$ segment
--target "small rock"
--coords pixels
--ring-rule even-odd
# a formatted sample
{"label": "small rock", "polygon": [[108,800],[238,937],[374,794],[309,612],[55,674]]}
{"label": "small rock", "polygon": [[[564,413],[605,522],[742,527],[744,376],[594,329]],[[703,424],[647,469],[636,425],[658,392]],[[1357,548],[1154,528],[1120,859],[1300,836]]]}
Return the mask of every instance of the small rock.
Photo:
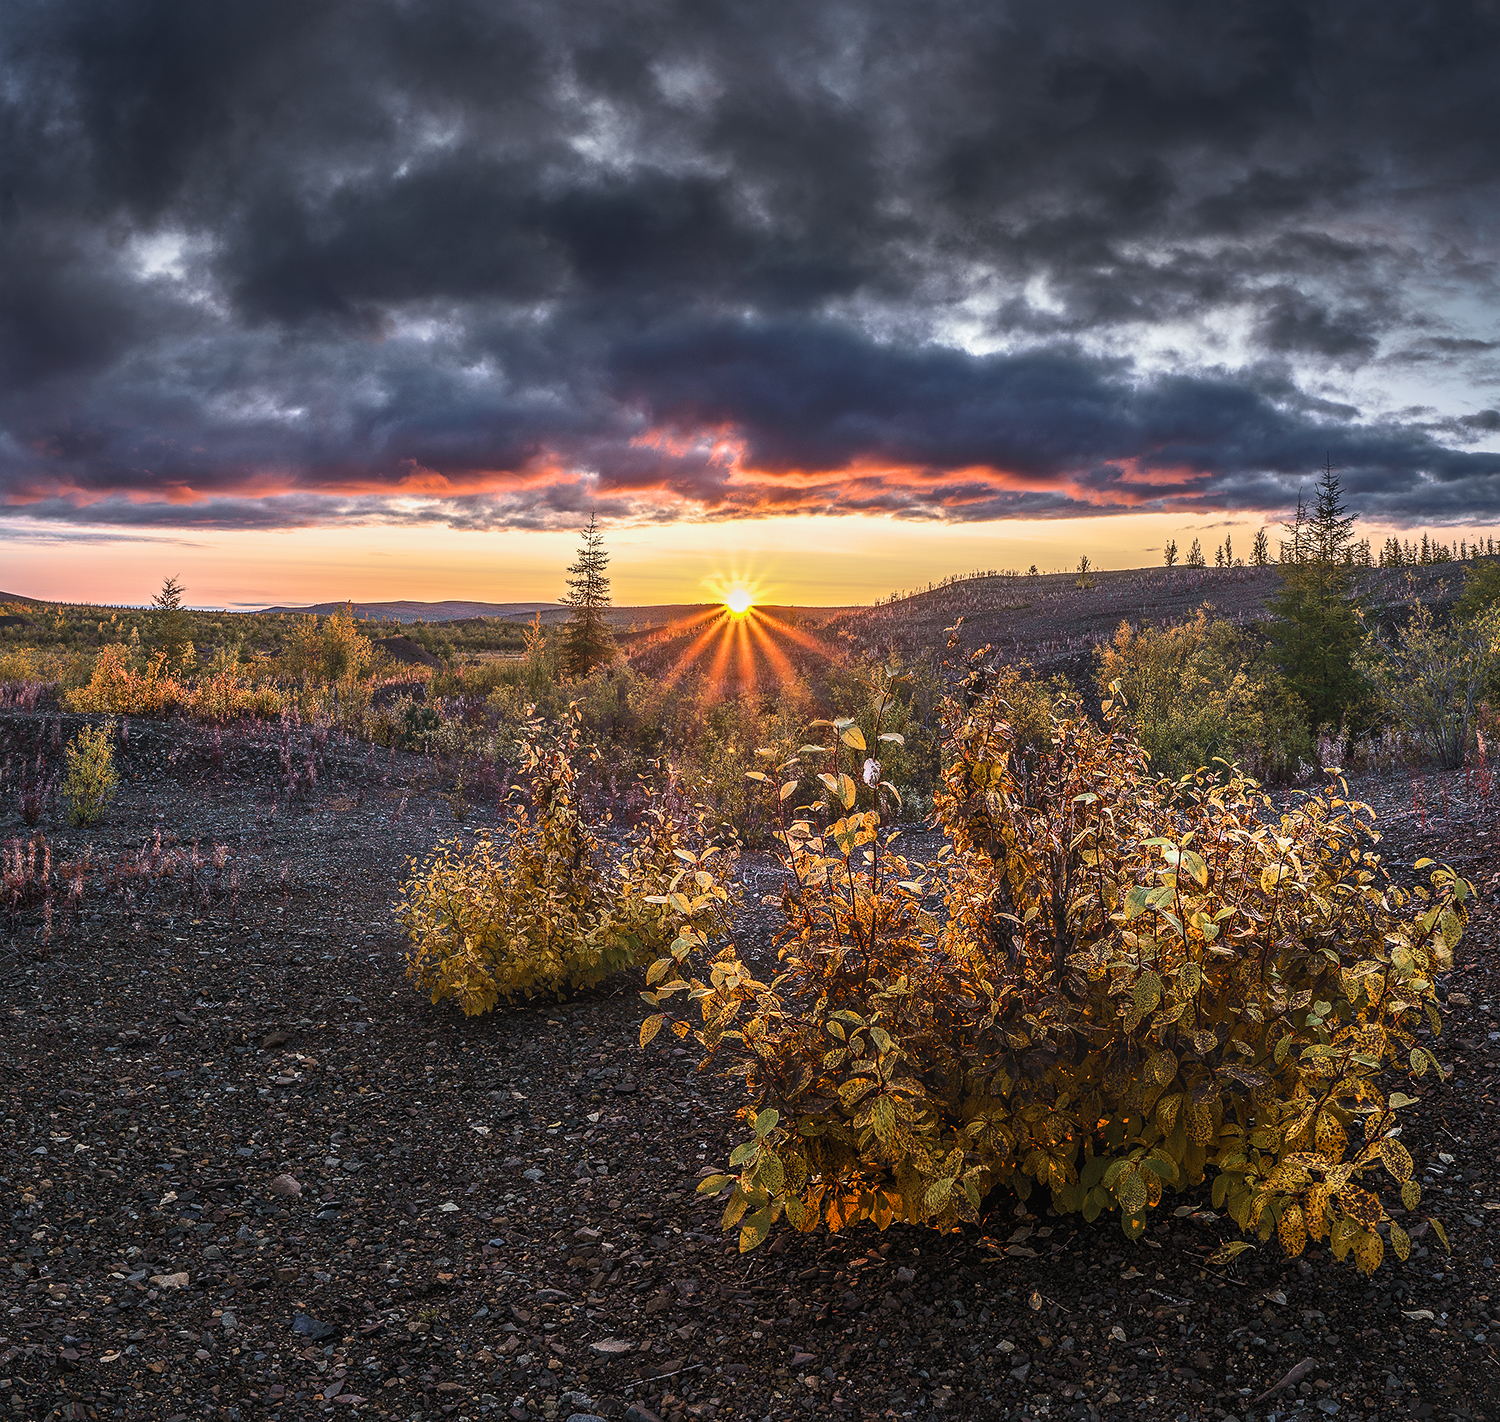
{"label": "small rock", "polygon": [[634,1351],[636,1345],[632,1342],[620,1339],[608,1338],[589,1344],[590,1351],[596,1354],[607,1357],[620,1356]]}
{"label": "small rock", "polygon": [[188,1287],[190,1283],[190,1275],[186,1272],[177,1272],[169,1274],[151,1276],[149,1282],[156,1287],[164,1289],[183,1289]]}
{"label": "small rock", "polygon": [[273,1178],[270,1182],[268,1187],[270,1194],[286,1197],[300,1196],[303,1186],[290,1174],[283,1173]]}
{"label": "small rock", "polygon": [[808,1363],[815,1361],[815,1355],[801,1351],[794,1351],[791,1360],[791,1366],[795,1368],[803,1366]]}
{"label": "small rock", "polygon": [[623,1416],[623,1422],[660,1422],[659,1416],[640,1403],[634,1403],[627,1407]]}
{"label": "small rock", "polygon": [[636,1081],[631,1077],[626,1076],[612,1083],[611,1088],[614,1094],[633,1094],[637,1089]]}
{"label": "small rock", "polygon": [[523,1178],[533,1182],[540,1181],[543,1177],[543,1172],[539,1169],[534,1167],[528,1169],[523,1172]]}
{"label": "small rock", "polygon": [[207,1261],[216,1262],[222,1258],[222,1251],[218,1245],[208,1245],[202,1251],[202,1258]]}
{"label": "small rock", "polygon": [[569,1415],[566,1422],[607,1422],[605,1419],[593,1413],[576,1412]]}
{"label": "small rock", "polygon": [[334,1335],[338,1331],[335,1325],[317,1320],[306,1314],[298,1312],[295,1316],[293,1327],[294,1332],[315,1341],[325,1339]]}
{"label": "small rock", "polygon": [[284,1045],[288,1042],[288,1035],[285,1031],[275,1030],[262,1037],[262,1050]]}

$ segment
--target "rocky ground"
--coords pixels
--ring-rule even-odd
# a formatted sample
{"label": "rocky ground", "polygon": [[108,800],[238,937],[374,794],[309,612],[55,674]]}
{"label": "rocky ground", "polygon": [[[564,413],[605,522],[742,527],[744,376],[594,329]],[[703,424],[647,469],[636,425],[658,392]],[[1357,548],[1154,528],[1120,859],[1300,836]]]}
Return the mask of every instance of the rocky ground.
{"label": "rocky ground", "polygon": [[[1449,1257],[1431,1234],[1369,1282],[1314,1245],[1296,1262],[1265,1246],[1218,1271],[1205,1257],[1236,1230],[1194,1197],[1130,1245],[1113,1226],[998,1209],[979,1230],[948,1236],[908,1228],[780,1238],[743,1259],[693,1187],[736,1141],[733,1094],[671,1045],[638,1052],[636,983],[620,982],[586,999],[466,1019],[417,998],[406,982],[391,901],[409,856],[495,820],[494,798],[464,806],[429,762],[291,731],[227,735],[135,722],[120,755],[129,777],[109,821],[88,832],[41,820],[55,866],[92,854],[81,899],[55,896],[49,943],[43,902],[1,911],[0,1183],[10,1221],[0,1314],[0,1406],[18,1418],[291,1419],[343,1412],[393,1418],[873,1418],[1497,1417],[1500,1205],[1493,1089],[1500,1069],[1495,907],[1500,871],[1494,812],[1463,777],[1396,778],[1353,787],[1381,809],[1394,857],[1439,854],[1484,883],[1486,902],[1458,956],[1440,1055],[1454,1070],[1405,1137],[1455,1249]],[[33,832],[18,817],[15,767],[53,756],[72,720],[15,714],[0,721],[0,759],[11,756],[0,831],[21,870]]]}

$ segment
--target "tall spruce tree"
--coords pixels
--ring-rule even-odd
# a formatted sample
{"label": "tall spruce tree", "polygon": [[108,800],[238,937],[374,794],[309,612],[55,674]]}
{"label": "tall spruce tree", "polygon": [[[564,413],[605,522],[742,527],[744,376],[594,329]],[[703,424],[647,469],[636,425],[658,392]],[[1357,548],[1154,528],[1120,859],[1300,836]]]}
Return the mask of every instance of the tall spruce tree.
{"label": "tall spruce tree", "polygon": [[1363,685],[1354,663],[1362,635],[1353,591],[1352,552],[1354,517],[1346,512],[1341,485],[1329,462],[1321,475],[1314,507],[1309,513],[1300,499],[1291,541],[1293,556],[1281,566],[1281,589],[1270,604],[1274,619],[1269,630],[1287,681],[1305,708],[1309,725],[1315,731],[1324,726],[1339,727],[1359,701]]}
{"label": "tall spruce tree", "polygon": [[610,556],[605,552],[595,516],[591,514],[590,524],[583,534],[577,562],[569,567],[568,594],[561,600],[573,610],[563,634],[562,669],[571,676],[585,676],[596,666],[610,659],[615,648],[605,616],[610,604],[610,579],[604,574]]}
{"label": "tall spruce tree", "polygon": [[190,644],[188,640],[188,615],[183,606],[184,588],[175,577],[166,577],[160,592],[152,600],[152,630],[154,643],[167,655],[168,664],[176,664],[184,655]]}

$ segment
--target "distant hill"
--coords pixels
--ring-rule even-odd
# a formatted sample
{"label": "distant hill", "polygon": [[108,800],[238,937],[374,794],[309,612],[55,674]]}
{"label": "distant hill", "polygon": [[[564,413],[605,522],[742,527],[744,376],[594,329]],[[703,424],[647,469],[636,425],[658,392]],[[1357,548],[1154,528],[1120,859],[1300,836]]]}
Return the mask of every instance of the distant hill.
{"label": "distant hill", "polygon": [[[433,602],[393,601],[353,604],[356,618],[400,622],[450,623],[486,618],[526,622],[539,613],[544,626],[564,623],[570,615],[569,607],[555,602],[489,603],[454,601]],[[720,603],[672,604],[609,608],[607,620],[618,631],[657,629],[697,618],[719,609]],[[330,615],[350,605],[341,601],[300,607],[280,606],[263,609],[267,614]],[[849,607],[795,608],[802,620],[818,623],[851,611]],[[785,612],[793,609],[764,609]]]}
{"label": "distant hill", "polygon": [[[387,602],[353,603],[356,618],[410,623],[418,621],[447,622],[479,618],[491,618],[528,620],[535,612],[554,610],[558,604],[545,602],[490,603],[452,600],[430,603],[403,600]],[[274,614],[331,615],[350,605],[345,602],[328,602],[320,604],[300,607],[280,606],[264,608],[264,612]]]}

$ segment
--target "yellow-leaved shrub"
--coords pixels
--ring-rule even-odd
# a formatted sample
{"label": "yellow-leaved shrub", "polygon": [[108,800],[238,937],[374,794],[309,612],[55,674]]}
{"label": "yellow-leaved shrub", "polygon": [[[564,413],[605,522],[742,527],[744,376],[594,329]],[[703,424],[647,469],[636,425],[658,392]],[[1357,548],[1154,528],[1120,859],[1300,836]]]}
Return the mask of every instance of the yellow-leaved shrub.
{"label": "yellow-leaved shrub", "polygon": [[[564,996],[666,951],[685,923],[697,923],[706,933],[721,930],[731,910],[732,853],[708,842],[701,816],[674,797],[658,797],[626,840],[616,863],[586,818],[578,796],[579,720],[572,709],[559,729],[529,722],[518,745],[523,778],[512,794],[510,814],[498,840],[485,833],[471,850],[456,841],[442,844],[423,866],[415,862],[397,910],[413,945],[408,957],[408,977],[435,1002],[452,998],[468,1016],[483,1013],[503,1002],[543,995]],[[700,904],[695,912],[679,890],[686,875]]]}
{"label": "yellow-leaved shrub", "polygon": [[68,804],[72,822],[82,826],[92,825],[102,817],[116,791],[120,778],[114,764],[113,740],[114,722],[82,727],[65,749],[66,770],[61,791]]}
{"label": "yellow-leaved shrub", "polygon": [[1397,1127],[1418,1103],[1395,1087],[1441,1068],[1417,1031],[1440,1028],[1432,974],[1451,966],[1473,888],[1445,867],[1408,895],[1381,870],[1367,808],[1332,793],[1279,809],[1246,777],[1173,783],[1154,778],[1118,704],[1105,703],[1103,725],[1064,698],[1050,705],[1048,735],[1021,742],[980,653],[945,711],[945,760],[936,811],[948,842],[931,864],[910,864],[882,822],[893,795],[879,774],[879,714],[870,734],[847,720],[814,726],[829,740],[780,765],[769,793],[793,798],[812,761],[829,796],[788,814],[780,839],[788,873],[776,978],[760,983],[731,946],[704,939],[653,966],[643,1042],[661,1029],[675,993],[688,994],[700,1023],[671,1022],[745,1077],[750,1136],[701,1190],[730,1192],[723,1223],[750,1250],[783,1215],[799,1230],[901,1220],[947,1228],[978,1221],[990,1193],[1046,1191],[1058,1212],[1115,1212],[1132,1238],[1167,1194],[1203,1186],[1244,1230],[1298,1254],[1312,1237],[1371,1272],[1388,1245],[1405,1258],[1409,1236],[1381,1202],[1381,1176],[1413,1211],[1421,1195]]}
{"label": "yellow-leaved shrub", "polygon": [[62,700],[67,709],[77,712],[136,715],[161,714],[185,702],[187,694],[182,686],[165,671],[166,657],[164,653],[156,653],[143,669],[137,669],[129,649],[125,644],[112,644],[101,648],[95,659],[90,679],[86,685],[64,692]]}

